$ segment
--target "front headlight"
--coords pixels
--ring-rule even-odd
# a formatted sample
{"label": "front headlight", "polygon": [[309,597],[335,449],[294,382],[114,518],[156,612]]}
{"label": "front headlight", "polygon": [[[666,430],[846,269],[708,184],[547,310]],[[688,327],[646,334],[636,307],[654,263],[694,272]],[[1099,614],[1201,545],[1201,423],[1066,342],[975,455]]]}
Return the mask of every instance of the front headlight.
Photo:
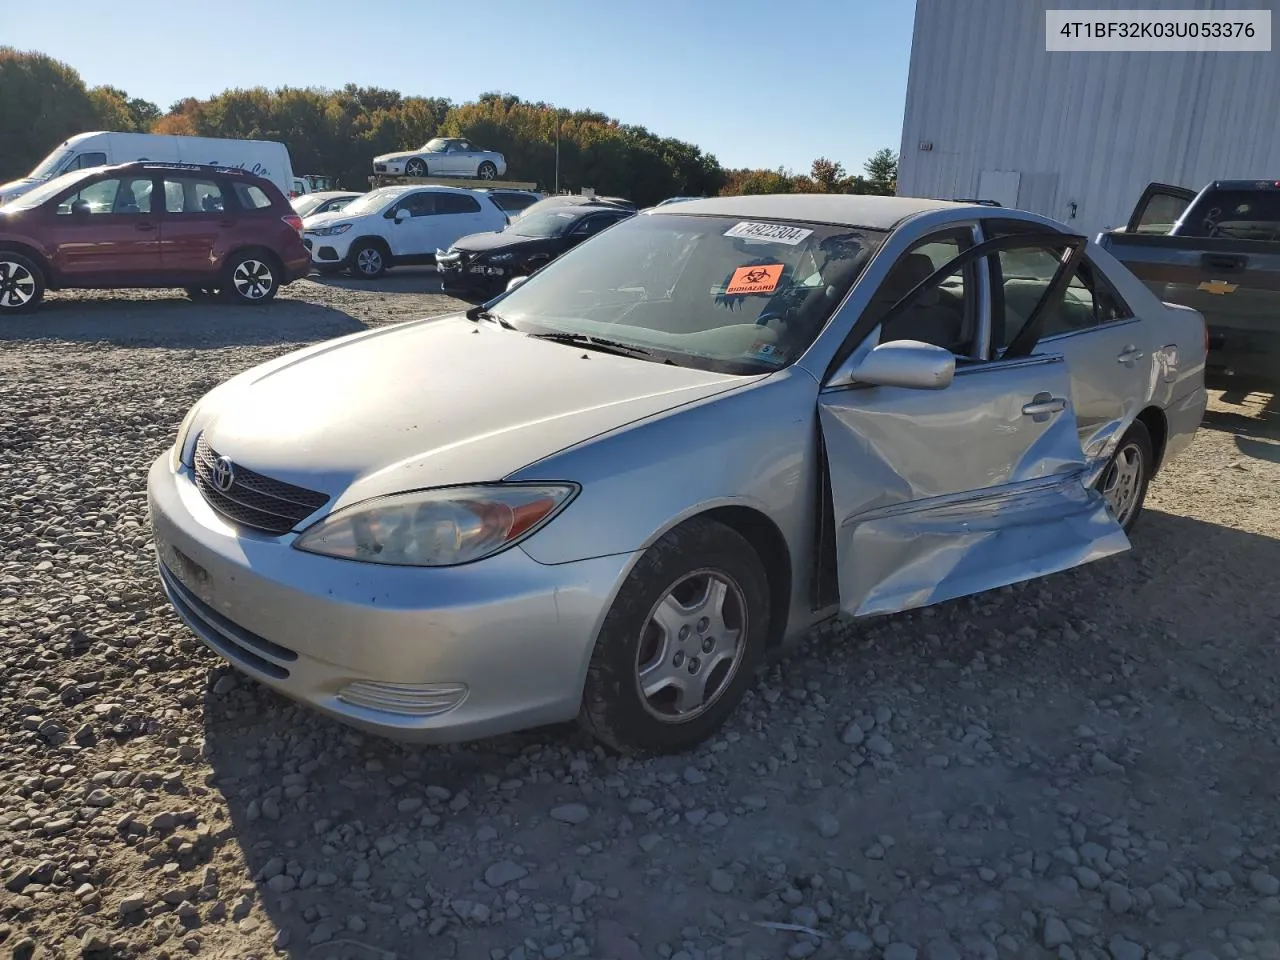
{"label": "front headlight", "polygon": [[308,231],[318,236],[331,236],[343,234],[351,228],[352,223],[344,223],[331,226],[314,228]]}
{"label": "front headlight", "polygon": [[429,567],[453,566],[484,559],[518,543],[547,523],[569,503],[579,488],[575,484],[493,484],[425,490],[379,498],[354,505],[321,520],[300,535],[293,546],[305,551],[337,558],[393,565]]}
{"label": "front headlight", "polygon": [[180,424],[175,441],[170,453],[170,468],[176,473],[181,467],[189,434],[200,406],[199,402],[193,404]]}
{"label": "front headlight", "polygon": [[489,262],[504,262],[509,261],[514,258],[514,253],[501,253],[497,254],[494,254],[488,257]]}

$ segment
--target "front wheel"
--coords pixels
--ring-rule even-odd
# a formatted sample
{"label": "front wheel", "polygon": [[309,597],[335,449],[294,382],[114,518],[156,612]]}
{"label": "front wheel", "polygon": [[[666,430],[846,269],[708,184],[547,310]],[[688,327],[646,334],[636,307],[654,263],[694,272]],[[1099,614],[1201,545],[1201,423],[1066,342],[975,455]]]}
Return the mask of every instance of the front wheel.
{"label": "front wheel", "polygon": [[1097,481],[1097,488],[1104,498],[1109,513],[1127,533],[1131,531],[1140,516],[1154,465],[1154,452],[1150,432],[1143,422],[1136,420],[1122,438],[1112,458]]}
{"label": "front wheel", "polygon": [[382,248],[379,244],[369,241],[361,241],[350,253],[351,273],[359,279],[374,280],[381,276],[387,268],[386,256]]}
{"label": "front wheel", "polygon": [[26,256],[10,251],[0,251],[0,315],[23,312],[35,308],[43,297],[45,290],[45,279],[40,267]]}
{"label": "front wheel", "polygon": [[483,180],[494,180],[497,176],[496,166],[491,162],[485,161],[479,165],[478,172],[478,177]]}
{"label": "front wheel", "polygon": [[279,283],[278,271],[274,264],[266,255],[255,252],[246,252],[235,255],[226,267],[226,280],[222,288],[225,296],[230,302],[238,304],[263,304],[273,299],[278,291]]}
{"label": "front wheel", "polygon": [[420,158],[415,157],[410,159],[406,164],[405,171],[406,176],[418,178],[427,176],[428,169],[425,161]]}
{"label": "front wheel", "polygon": [[591,659],[578,720],[594,736],[618,750],[669,753],[690,749],[716,732],[735,710],[763,656],[770,612],[767,574],[753,548],[741,535],[717,522],[696,518],[671,531],[651,547],[628,576],[604,622]]}

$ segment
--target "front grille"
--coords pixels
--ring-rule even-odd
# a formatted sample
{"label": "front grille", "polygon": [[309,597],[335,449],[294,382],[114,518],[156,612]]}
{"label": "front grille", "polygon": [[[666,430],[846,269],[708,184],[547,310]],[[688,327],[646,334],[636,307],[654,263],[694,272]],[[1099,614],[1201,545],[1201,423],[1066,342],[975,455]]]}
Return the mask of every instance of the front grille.
{"label": "front grille", "polygon": [[386,164],[379,163],[374,165],[375,172],[381,173],[386,172]]}
{"label": "front grille", "polygon": [[325,494],[273,479],[238,465],[234,466],[234,481],[228,490],[222,491],[216,488],[213,481],[214,466],[219,457],[202,434],[197,441],[194,457],[195,476],[198,489],[213,508],[236,523],[277,535],[287,533],[308,516],[328,502],[329,497]]}

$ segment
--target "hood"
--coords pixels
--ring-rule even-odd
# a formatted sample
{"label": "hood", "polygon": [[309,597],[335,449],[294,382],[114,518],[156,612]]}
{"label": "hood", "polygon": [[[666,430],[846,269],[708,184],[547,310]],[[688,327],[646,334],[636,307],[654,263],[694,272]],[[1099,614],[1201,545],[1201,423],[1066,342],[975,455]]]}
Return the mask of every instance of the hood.
{"label": "hood", "polygon": [[0,184],[0,197],[3,197],[5,201],[16,198],[44,181],[31,178],[21,178],[7,183]]}
{"label": "hood", "polygon": [[510,247],[525,247],[531,250],[557,246],[562,238],[537,238],[518,235],[508,230],[487,232],[464,236],[451,245],[451,249],[469,253],[489,252]]}
{"label": "hood", "polygon": [[745,384],[746,378],[616,356],[533,339],[521,333],[453,316],[409,323],[308,352],[292,362],[275,362],[261,377],[246,376],[241,386],[213,401],[198,423],[214,449],[250,470],[331,494],[339,506],[380,495],[425,487],[498,480],[542,458],[620,426]]}
{"label": "hood", "polygon": [[395,160],[406,159],[414,156],[419,155],[419,151],[402,151],[383,154],[374,157],[375,162],[384,162],[390,160]]}
{"label": "hood", "polygon": [[303,229],[307,230],[349,220],[359,219],[364,214],[355,214],[345,217],[343,211],[330,211],[323,213],[309,215],[303,218]]}

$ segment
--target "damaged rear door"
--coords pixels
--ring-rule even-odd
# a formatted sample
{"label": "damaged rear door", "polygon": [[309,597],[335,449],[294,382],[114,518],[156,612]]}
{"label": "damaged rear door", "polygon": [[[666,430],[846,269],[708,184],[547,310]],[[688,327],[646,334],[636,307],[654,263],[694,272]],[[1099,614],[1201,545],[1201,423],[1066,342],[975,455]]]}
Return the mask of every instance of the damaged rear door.
{"label": "damaged rear door", "polygon": [[[826,463],[840,608],[850,616],[890,613],[940,602],[1053,573],[1126,550],[1130,544],[1098,492],[1086,486],[1087,462],[1079,441],[1067,362],[1060,354],[1034,352],[1047,311],[1060,301],[1083,253],[1086,238],[1051,232],[998,237],[968,249],[917,285],[879,317],[860,320],[850,338],[893,336],[892,330],[929,330],[930,323],[899,323],[927,301],[936,312],[937,288],[946,280],[967,273],[973,283],[995,253],[1053,249],[1061,265],[1021,329],[1005,340],[1009,347],[993,360],[983,362],[985,343],[954,364],[954,376],[939,376],[935,382],[878,364],[868,361],[876,351],[856,350],[828,379],[819,396],[819,419]],[[946,358],[936,347],[901,349],[902,341],[884,352],[911,361],[910,353]],[[989,297],[968,296],[964,310],[989,311]],[[990,322],[974,325],[989,332]]]}

